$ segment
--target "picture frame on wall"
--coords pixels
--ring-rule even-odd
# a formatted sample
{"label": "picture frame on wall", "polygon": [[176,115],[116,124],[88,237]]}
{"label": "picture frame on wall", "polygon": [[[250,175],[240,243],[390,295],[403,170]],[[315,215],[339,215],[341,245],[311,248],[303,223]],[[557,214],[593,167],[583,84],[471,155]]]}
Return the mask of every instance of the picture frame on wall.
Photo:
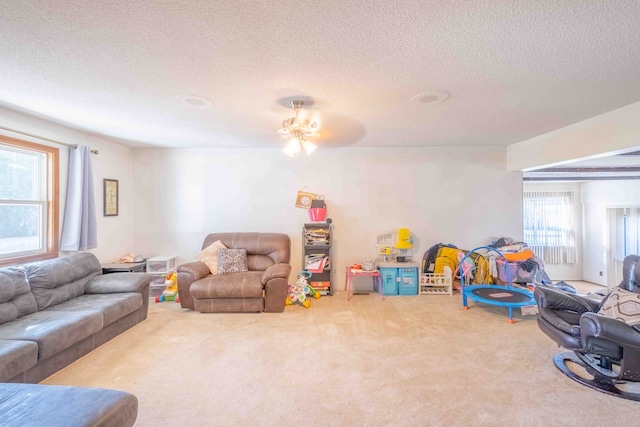
{"label": "picture frame on wall", "polygon": [[119,195],[118,180],[112,179],[103,179],[103,196],[104,216],[118,216],[119,204]]}

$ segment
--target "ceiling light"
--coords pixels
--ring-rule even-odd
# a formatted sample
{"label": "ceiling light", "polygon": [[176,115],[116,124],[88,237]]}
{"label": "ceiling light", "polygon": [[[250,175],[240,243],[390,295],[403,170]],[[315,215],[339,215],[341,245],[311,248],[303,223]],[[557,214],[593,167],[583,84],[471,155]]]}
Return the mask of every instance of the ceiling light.
{"label": "ceiling light", "polygon": [[416,102],[424,104],[429,104],[433,105],[441,103],[447,100],[449,96],[449,93],[444,91],[429,91],[421,93],[414,96],[409,100],[412,102]]}
{"label": "ceiling light", "polygon": [[182,94],[176,96],[176,100],[185,105],[189,107],[201,109],[206,109],[213,108],[215,104],[210,100],[204,97],[193,95]]}
{"label": "ceiling light", "polygon": [[307,155],[311,154],[317,147],[316,145],[311,142],[307,140],[303,140],[303,147]]}
{"label": "ceiling light", "polygon": [[317,131],[317,123],[306,120],[300,120],[299,113],[303,105],[303,101],[299,100],[293,100],[291,105],[295,112],[295,117],[287,119],[282,122],[282,128],[277,131],[281,136],[291,139],[283,150],[286,155],[291,156],[295,156],[299,154],[303,147],[308,156],[318,147],[306,138],[315,137],[320,135]]}
{"label": "ceiling light", "polygon": [[300,145],[300,141],[296,138],[292,138],[282,151],[287,155],[292,157],[298,155],[301,149]]}

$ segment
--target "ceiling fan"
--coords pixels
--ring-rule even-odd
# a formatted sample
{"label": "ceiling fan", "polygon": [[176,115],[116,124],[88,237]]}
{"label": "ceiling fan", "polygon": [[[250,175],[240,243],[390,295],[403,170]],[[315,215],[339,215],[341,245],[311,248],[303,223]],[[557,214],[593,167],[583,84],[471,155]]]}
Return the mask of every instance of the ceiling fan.
{"label": "ceiling fan", "polygon": [[318,147],[306,138],[320,137],[320,133],[317,130],[317,122],[306,119],[302,121],[299,117],[300,111],[304,104],[303,100],[292,100],[291,105],[295,112],[295,116],[291,118],[287,119],[282,122],[282,128],[277,131],[282,137],[291,139],[282,151],[289,156],[297,156],[303,148],[308,156],[310,154]]}

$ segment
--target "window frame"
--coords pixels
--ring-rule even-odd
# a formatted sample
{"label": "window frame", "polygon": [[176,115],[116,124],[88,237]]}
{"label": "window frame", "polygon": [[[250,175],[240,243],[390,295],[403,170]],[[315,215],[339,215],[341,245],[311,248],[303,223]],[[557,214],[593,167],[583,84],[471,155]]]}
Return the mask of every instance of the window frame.
{"label": "window frame", "polygon": [[45,155],[45,169],[44,178],[46,214],[44,235],[40,237],[44,239],[44,249],[39,253],[35,254],[8,256],[4,258],[0,259],[0,266],[6,266],[54,258],[58,257],[59,251],[59,148],[39,144],[23,140],[0,135],[0,146],[13,147],[18,149],[40,153]]}

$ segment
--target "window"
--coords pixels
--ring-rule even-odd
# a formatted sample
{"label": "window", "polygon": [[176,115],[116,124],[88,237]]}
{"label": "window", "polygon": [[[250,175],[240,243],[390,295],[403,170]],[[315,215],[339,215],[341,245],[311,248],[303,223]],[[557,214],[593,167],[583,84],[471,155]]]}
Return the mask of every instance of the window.
{"label": "window", "polygon": [[0,136],[0,265],[6,265],[58,257],[58,195],[59,191],[58,176],[59,170],[58,149],[16,139]]}
{"label": "window", "polygon": [[531,249],[547,263],[554,264],[577,262],[577,257],[575,239],[575,232],[573,228],[573,192],[567,191],[542,191],[540,192],[524,192],[523,209],[523,224],[525,241]]}

